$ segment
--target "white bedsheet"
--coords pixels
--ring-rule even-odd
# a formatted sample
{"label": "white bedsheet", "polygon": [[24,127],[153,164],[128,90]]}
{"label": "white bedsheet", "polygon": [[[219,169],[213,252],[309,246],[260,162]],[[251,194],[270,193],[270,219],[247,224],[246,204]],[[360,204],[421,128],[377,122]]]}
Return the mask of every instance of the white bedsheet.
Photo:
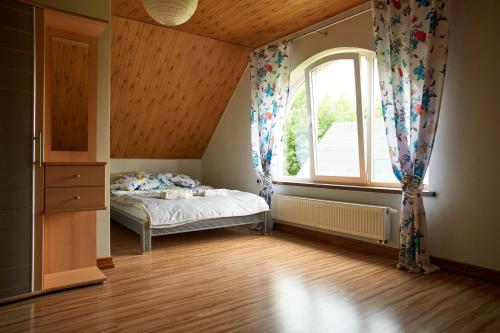
{"label": "white bedsheet", "polygon": [[264,199],[254,194],[233,190],[229,190],[227,196],[222,196],[202,197],[196,196],[191,199],[182,199],[170,200],[160,199],[158,193],[135,193],[113,192],[111,206],[141,219],[149,220],[151,228],[161,228],[179,225],[195,221],[208,219],[251,215],[270,210]]}
{"label": "white bedsheet", "polygon": [[128,206],[115,202],[111,201],[110,204],[112,210],[115,210],[132,216],[138,220],[146,222],[149,222],[149,215],[143,206],[141,204],[141,207]]}

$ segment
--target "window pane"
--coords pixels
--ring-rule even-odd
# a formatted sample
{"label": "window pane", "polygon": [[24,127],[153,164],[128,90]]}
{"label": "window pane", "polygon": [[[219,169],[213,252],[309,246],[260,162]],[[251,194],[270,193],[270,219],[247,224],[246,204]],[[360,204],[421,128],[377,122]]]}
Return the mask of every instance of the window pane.
{"label": "window pane", "polygon": [[364,136],[365,154],[369,153],[368,149],[369,140],[368,139],[369,132],[367,132],[369,127],[369,114],[371,111],[371,84],[370,86],[371,70],[369,60],[366,56],[362,55],[360,58],[360,74],[361,82],[360,82],[362,94],[362,104],[363,124]]}
{"label": "window pane", "polygon": [[351,59],[342,59],[325,63],[311,72],[311,85],[312,103],[316,133],[316,175],[346,177],[360,177],[359,162],[356,103],[355,62]]}
{"label": "window pane", "polygon": [[385,126],[382,114],[380,89],[378,71],[376,62],[374,62],[374,84],[373,82],[374,90],[374,113],[373,118],[374,122],[373,129],[374,133],[373,134],[373,169],[372,182],[393,183],[399,183],[392,170],[392,165],[390,159],[386,135],[385,132]]}
{"label": "window pane", "polygon": [[309,154],[309,136],[307,122],[307,107],[305,86],[303,83],[296,91],[290,101],[286,116],[283,139],[282,163],[278,166],[280,174],[286,176],[294,176],[302,178],[309,178],[310,174],[309,171],[310,167]]}

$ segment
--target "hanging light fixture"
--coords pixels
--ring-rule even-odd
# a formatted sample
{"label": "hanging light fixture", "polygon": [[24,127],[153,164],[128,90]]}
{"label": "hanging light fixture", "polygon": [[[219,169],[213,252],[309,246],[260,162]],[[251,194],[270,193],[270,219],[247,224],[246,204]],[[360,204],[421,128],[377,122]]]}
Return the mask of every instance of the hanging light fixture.
{"label": "hanging light fixture", "polygon": [[176,26],[184,23],[191,18],[197,8],[198,0],[142,0],[145,10],[154,20],[163,25],[168,26]]}

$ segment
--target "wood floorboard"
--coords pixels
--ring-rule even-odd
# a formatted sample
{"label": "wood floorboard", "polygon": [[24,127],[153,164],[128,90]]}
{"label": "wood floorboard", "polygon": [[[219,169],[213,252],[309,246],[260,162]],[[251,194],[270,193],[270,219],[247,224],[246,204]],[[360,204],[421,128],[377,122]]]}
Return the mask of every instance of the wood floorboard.
{"label": "wood floorboard", "polygon": [[270,237],[263,237],[242,228],[214,230],[153,238],[153,253],[139,255],[139,237],[113,222],[111,229],[115,268],[105,270],[109,283],[58,292],[0,306],[0,332],[227,332],[500,332],[500,286],[449,272],[438,272],[430,275],[405,273],[396,269],[394,260],[348,249],[278,231]]}

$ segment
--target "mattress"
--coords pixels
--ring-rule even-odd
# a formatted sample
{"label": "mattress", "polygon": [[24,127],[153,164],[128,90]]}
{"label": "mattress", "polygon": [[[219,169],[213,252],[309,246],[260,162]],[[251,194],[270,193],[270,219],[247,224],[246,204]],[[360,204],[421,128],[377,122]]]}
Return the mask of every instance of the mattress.
{"label": "mattress", "polygon": [[111,209],[119,212],[124,213],[132,217],[138,221],[143,222],[149,222],[149,216],[146,210],[145,209],[132,206],[128,206],[124,205],[111,201],[110,205]]}
{"label": "mattress", "polygon": [[176,226],[196,221],[218,218],[245,216],[261,213],[270,210],[265,200],[255,194],[233,190],[229,190],[226,196],[202,197],[195,196],[193,199],[184,199],[170,200],[160,199],[157,194],[134,193],[128,193],[119,195],[113,194],[111,202],[111,209],[123,212],[142,222],[149,222],[150,228],[163,228]]}

